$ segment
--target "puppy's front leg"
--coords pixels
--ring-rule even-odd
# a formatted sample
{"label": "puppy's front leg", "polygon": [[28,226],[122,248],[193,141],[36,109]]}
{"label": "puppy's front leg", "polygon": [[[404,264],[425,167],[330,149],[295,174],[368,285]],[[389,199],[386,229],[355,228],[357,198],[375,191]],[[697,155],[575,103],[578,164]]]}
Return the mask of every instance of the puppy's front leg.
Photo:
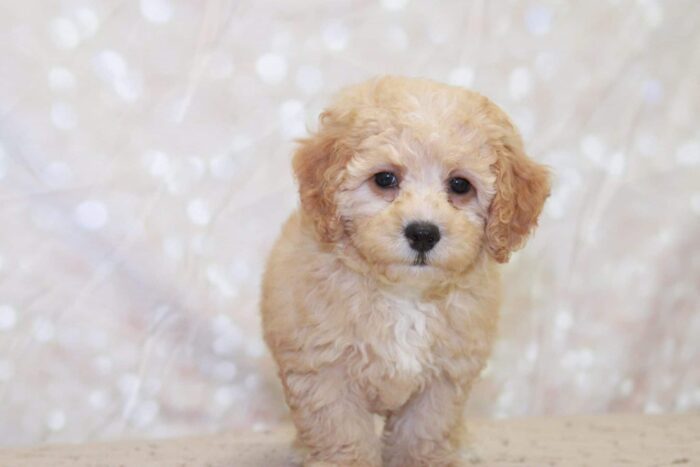
{"label": "puppy's front leg", "polygon": [[288,372],[282,375],[287,401],[292,413],[292,417],[298,432],[298,440],[307,451],[304,467],[380,467],[381,463],[380,442],[374,431],[373,418],[353,384],[348,382],[341,370],[336,368],[310,373]]}
{"label": "puppy's front leg", "polygon": [[385,467],[455,467],[460,465],[457,451],[462,437],[463,425],[463,409],[467,394],[465,390],[447,379],[439,379],[429,384],[419,393],[414,396],[400,409],[389,416],[385,424],[383,456]]}

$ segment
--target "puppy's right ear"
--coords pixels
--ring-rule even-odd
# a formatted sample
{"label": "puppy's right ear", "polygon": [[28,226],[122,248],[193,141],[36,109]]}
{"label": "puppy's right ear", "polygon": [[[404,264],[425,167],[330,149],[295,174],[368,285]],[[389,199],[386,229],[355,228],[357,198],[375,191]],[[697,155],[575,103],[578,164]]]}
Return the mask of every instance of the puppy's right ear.
{"label": "puppy's right ear", "polygon": [[293,169],[298,182],[302,213],[314,224],[317,237],[321,242],[331,243],[340,239],[343,233],[343,228],[341,220],[337,212],[335,197],[336,192],[342,180],[345,167],[352,155],[352,151],[342,141],[342,128],[329,122],[331,116],[329,112],[324,112],[320,117],[321,128],[316,134],[308,138],[300,140],[300,146],[294,155],[292,163]]}

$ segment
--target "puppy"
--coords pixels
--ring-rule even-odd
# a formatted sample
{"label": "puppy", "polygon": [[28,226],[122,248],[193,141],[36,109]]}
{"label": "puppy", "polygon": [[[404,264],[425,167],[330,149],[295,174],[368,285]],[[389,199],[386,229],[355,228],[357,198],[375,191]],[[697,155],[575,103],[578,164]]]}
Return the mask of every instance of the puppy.
{"label": "puppy", "polygon": [[[549,191],[548,171],[525,156],[521,137],[502,110],[478,93],[422,79],[384,77],[344,89],[322,115],[317,133],[302,141],[293,158],[293,170],[298,180],[301,208],[289,218],[270,256],[263,283],[262,318],[265,339],[278,366],[286,400],[298,432],[297,443],[305,448],[304,466],[459,466],[458,446],[463,425],[463,407],[471,385],[487,362],[496,329],[499,294],[497,263],[507,262],[512,251],[520,247],[535,225]],[[382,437],[376,434],[373,413],[385,418]]]}

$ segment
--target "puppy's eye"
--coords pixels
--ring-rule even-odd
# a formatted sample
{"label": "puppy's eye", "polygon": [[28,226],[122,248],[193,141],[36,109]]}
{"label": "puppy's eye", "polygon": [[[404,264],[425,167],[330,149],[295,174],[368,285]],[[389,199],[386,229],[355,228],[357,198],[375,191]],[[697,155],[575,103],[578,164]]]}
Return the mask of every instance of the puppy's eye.
{"label": "puppy's eye", "polygon": [[450,190],[456,194],[464,194],[468,193],[471,189],[471,183],[464,178],[458,177],[452,177],[449,181]]}
{"label": "puppy's eye", "polygon": [[398,178],[394,173],[390,172],[380,172],[374,175],[374,180],[377,186],[384,189],[394,188],[398,186]]}

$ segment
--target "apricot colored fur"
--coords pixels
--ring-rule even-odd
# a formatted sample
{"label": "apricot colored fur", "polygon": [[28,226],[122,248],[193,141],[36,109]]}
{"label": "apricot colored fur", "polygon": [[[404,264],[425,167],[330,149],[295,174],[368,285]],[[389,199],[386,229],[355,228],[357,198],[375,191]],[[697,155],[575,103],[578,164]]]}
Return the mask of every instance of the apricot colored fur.
{"label": "apricot colored fur", "polygon": [[[500,292],[497,263],[507,261],[511,252],[522,245],[535,224],[549,191],[548,171],[526,157],[520,136],[503,112],[486,98],[474,92],[425,80],[385,76],[344,90],[322,115],[318,133],[302,141],[293,161],[302,207],[289,218],[271,254],[263,283],[262,314],[265,339],[278,366],[285,396],[298,432],[297,445],[304,449],[304,466],[458,466],[464,405],[470,388],[487,361],[496,331]],[[402,234],[406,223],[414,221],[429,221],[440,227],[442,238],[427,255],[427,265],[414,265],[415,254]],[[383,190],[372,184],[375,172],[392,170],[402,179],[397,190]],[[457,175],[468,179],[474,189],[464,196],[448,192],[447,179]],[[381,437],[375,433],[374,414],[386,419]]]}

